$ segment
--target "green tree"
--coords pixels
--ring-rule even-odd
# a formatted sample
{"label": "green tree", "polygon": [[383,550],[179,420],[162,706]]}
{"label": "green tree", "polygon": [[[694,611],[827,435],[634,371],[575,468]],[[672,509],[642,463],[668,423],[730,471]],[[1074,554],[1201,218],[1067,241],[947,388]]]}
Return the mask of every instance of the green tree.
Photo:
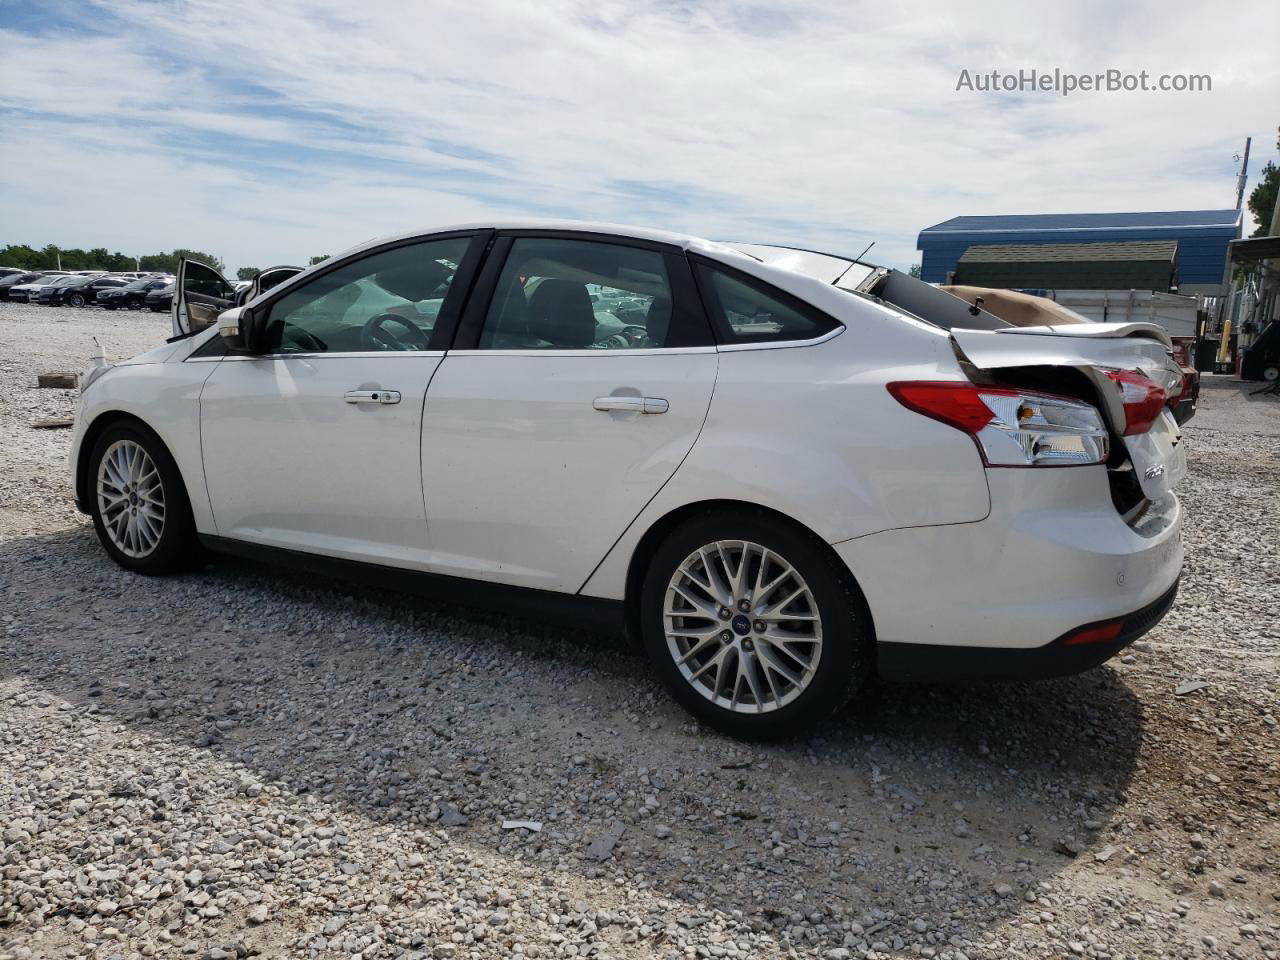
{"label": "green tree", "polygon": [[252,281],[260,272],[258,268],[250,267],[242,267],[237,269],[237,279],[243,281]]}
{"label": "green tree", "polygon": [[157,272],[176,273],[180,259],[186,259],[195,260],[211,266],[220,271],[224,268],[223,261],[215,255],[189,249],[179,248],[169,253],[160,253],[140,257],[138,269],[150,272]]}
{"label": "green tree", "polygon": [[315,265],[329,259],[331,255],[318,255],[310,257],[308,265]]}
{"label": "green tree", "polygon": [[910,266],[909,271],[909,276],[919,279],[921,277],[922,269],[922,265],[919,263],[915,263]]}
{"label": "green tree", "polygon": [[[1255,238],[1268,235],[1278,192],[1280,192],[1280,168],[1274,161],[1270,161],[1262,168],[1261,178],[1250,194],[1248,200],[1248,207],[1259,226],[1250,236]],[[1277,150],[1280,150],[1280,134],[1277,138]]]}
{"label": "green tree", "polygon": [[38,268],[39,254],[34,248],[24,244],[11,245],[0,249],[0,266],[10,266],[27,270],[33,270]]}

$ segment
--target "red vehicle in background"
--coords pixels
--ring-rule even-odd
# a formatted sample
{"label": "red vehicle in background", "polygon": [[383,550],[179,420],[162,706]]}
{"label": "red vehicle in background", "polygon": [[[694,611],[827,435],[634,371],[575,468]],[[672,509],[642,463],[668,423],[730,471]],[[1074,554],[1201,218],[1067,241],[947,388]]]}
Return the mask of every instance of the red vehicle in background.
{"label": "red vehicle in background", "polygon": [[1172,341],[1173,345],[1173,355],[1183,374],[1183,388],[1181,394],[1169,402],[1178,424],[1184,424],[1194,415],[1200,387],[1200,375],[1193,362],[1194,358],[1195,337],[1173,337]]}

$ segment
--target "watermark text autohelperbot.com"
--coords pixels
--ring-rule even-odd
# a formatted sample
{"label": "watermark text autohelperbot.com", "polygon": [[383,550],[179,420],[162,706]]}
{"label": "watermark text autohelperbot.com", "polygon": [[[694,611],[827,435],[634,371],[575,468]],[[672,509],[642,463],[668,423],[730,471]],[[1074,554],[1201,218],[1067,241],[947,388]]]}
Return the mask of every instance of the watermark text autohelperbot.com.
{"label": "watermark text autohelperbot.com", "polygon": [[1203,93],[1212,92],[1212,76],[1207,74],[1154,74],[1145,70],[1130,72],[1114,69],[1093,73],[1073,73],[1056,68],[1052,71],[1031,69],[1012,71],[973,71],[962,69],[957,80],[956,91],[1000,93],[1052,93],[1065,97],[1075,92],[1182,92]]}

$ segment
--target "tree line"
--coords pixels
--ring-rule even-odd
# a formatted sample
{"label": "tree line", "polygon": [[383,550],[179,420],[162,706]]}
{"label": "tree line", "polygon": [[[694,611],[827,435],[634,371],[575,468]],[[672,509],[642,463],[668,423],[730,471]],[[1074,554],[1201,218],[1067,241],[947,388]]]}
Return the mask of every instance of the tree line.
{"label": "tree line", "polygon": [[179,248],[170,252],[150,254],[136,257],[119,252],[109,252],[105,247],[86,250],[75,248],[61,248],[51,244],[39,249],[23,244],[11,244],[0,248],[0,266],[20,268],[31,271],[40,270],[101,270],[105,272],[128,271],[142,271],[162,273],[176,273],[180,258],[197,260],[223,270],[223,259],[209,253]]}

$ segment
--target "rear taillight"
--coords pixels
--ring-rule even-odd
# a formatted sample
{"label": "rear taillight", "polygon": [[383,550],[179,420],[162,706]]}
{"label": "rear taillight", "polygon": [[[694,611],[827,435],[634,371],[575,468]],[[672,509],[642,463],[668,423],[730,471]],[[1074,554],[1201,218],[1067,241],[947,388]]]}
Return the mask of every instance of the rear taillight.
{"label": "rear taillight", "polygon": [[1138,372],[1129,370],[1108,370],[1105,374],[1116,386],[1120,393],[1125,415],[1124,436],[1146,433],[1163,409],[1167,398],[1166,390],[1153,380]]}
{"label": "rear taillight", "polygon": [[911,381],[888,383],[888,391],[907,408],[972,435],[987,466],[1070,466],[1105,462],[1108,455],[1108,431],[1095,407],[1072,398],[1003,387],[980,386],[965,382]]}

